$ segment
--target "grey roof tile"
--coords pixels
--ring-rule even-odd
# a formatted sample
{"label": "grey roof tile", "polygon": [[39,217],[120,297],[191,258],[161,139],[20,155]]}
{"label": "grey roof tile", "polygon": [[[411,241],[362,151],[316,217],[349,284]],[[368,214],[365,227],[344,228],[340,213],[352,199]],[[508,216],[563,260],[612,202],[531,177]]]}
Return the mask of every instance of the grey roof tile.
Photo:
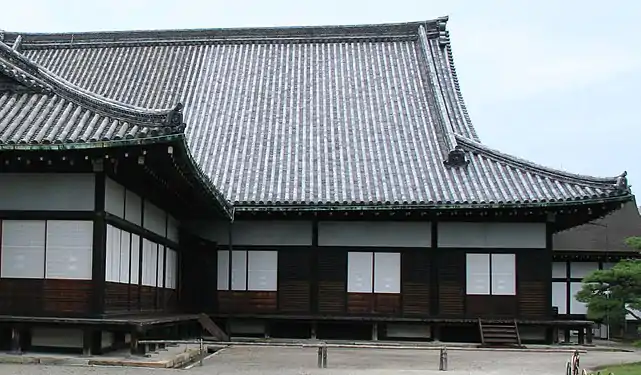
{"label": "grey roof tile", "polygon": [[97,95],[71,83],[35,64],[4,43],[0,41],[0,76],[3,84],[0,88],[0,144],[8,145],[17,144],[39,144],[84,143],[148,137],[171,134],[182,134],[184,126],[180,112],[181,104],[169,109],[154,110],[139,108]]}
{"label": "grey roof tile", "polygon": [[[227,199],[238,204],[356,204],[401,203],[409,204],[456,203],[543,202],[630,195],[626,185],[616,188],[617,178],[599,179],[556,171],[494,151],[481,144],[464,104],[454,66],[445,19],[415,23],[342,27],[204,30],[34,35],[25,35],[22,44],[25,56],[78,86],[103,97],[137,107],[160,108],[184,102],[185,132],[195,160]],[[129,133],[116,125],[101,128],[95,124],[83,127],[85,138]],[[446,167],[443,162],[456,146],[463,149],[470,164],[459,167]],[[88,124],[92,118],[72,110],[66,115]]]}

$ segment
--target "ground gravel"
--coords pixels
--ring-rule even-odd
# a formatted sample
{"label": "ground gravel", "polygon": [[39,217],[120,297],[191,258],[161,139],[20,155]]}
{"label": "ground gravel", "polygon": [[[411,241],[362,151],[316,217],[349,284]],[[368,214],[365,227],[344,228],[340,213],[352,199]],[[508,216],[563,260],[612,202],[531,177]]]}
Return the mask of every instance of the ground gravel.
{"label": "ground gravel", "polygon": [[[441,374],[460,375],[464,374],[511,375],[523,374],[540,375],[564,375],[565,365],[571,354],[565,353],[553,353],[482,351],[462,351],[450,350],[448,356],[449,368],[446,373],[438,371],[438,350],[346,349],[328,349],[328,369],[316,369],[316,350],[297,348],[238,347],[225,349],[205,361],[202,367],[196,366],[189,370],[171,370],[128,368],[66,366],[10,365],[0,365],[0,375],[136,375],[181,373],[185,375],[220,375],[243,374],[258,375],[335,374],[345,375],[349,374],[368,375],[397,374]],[[641,352],[593,352],[581,355],[581,367],[641,361]]]}

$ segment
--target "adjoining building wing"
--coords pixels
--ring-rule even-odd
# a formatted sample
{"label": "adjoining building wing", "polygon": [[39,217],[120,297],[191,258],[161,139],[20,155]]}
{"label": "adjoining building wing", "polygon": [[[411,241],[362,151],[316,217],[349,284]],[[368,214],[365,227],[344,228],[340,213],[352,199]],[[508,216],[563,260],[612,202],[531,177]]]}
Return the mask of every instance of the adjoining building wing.
{"label": "adjoining building wing", "polygon": [[[25,34],[21,45],[25,55],[80,87],[116,101],[142,107],[162,107],[184,100],[187,143],[197,163],[238,210],[288,207],[315,210],[336,207],[376,208],[491,205],[498,204],[527,206],[630,199],[625,179],[583,177],[545,168],[488,149],[481,144],[466,109],[457,79],[445,17],[433,21],[383,25],[250,29],[234,29],[64,34]],[[131,127],[93,127],[94,138],[107,134],[126,134]]]}
{"label": "adjoining building wing", "polygon": [[227,216],[231,216],[231,207],[194,162],[186,147],[184,136],[185,124],[183,120],[182,105],[178,102],[166,109],[147,109],[104,97],[74,84],[34,62],[20,53],[20,37],[11,46],[0,40],[0,150],[23,152],[29,151],[99,149],[135,147],[143,145],[164,144],[171,146],[173,162],[179,175],[189,184],[196,184],[196,190],[209,197],[209,201],[218,206]]}
{"label": "adjoining building wing", "polygon": [[557,233],[554,238],[554,251],[571,254],[573,253],[580,254],[584,252],[588,252],[597,253],[606,257],[613,255],[619,256],[624,255],[635,256],[640,250],[631,248],[624,243],[627,238],[641,236],[641,216],[634,200],[627,203],[620,209],[600,219]]}

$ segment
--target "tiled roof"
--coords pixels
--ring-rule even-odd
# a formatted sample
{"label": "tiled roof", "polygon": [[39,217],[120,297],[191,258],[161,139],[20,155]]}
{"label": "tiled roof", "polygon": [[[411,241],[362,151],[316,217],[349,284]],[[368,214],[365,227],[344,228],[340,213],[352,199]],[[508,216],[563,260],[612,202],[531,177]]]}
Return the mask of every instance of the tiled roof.
{"label": "tiled roof", "polygon": [[171,109],[154,110],[139,108],[96,95],[68,82],[40,66],[25,58],[17,51],[0,40],[0,145],[41,144],[83,143],[150,137],[171,134],[181,134],[184,128],[180,103]]}
{"label": "tiled roof", "polygon": [[[91,147],[101,147],[123,143],[118,141],[136,140],[137,145],[143,139],[150,142],[171,141],[185,149],[184,131],[185,127],[182,114],[182,104],[179,103],[168,109],[150,109],[138,107],[101,96],[77,86],[33,62],[18,52],[19,42],[10,47],[0,39],[0,150],[37,147],[70,148],[81,145]],[[180,164],[219,205],[227,215],[231,215],[231,207],[193,161],[187,150],[187,156]]]}
{"label": "tiled roof", "polygon": [[[195,160],[225,196],[237,205],[299,205],[442,204],[538,203],[570,200],[575,201],[631,196],[624,177],[594,178],[557,171],[493,151],[481,144],[464,104],[455,70],[448,33],[445,28],[446,17],[434,21],[384,25],[257,29],[230,29],[64,34],[26,34],[21,44],[24,55],[83,89],[132,106],[157,108],[184,102],[185,133]],[[7,33],[8,40],[16,37]]]}
{"label": "tiled roof", "polygon": [[617,210],[602,218],[589,223],[572,228],[555,234],[553,240],[554,250],[561,251],[592,251],[601,253],[614,252],[638,252],[639,250],[631,248],[625,244],[625,240],[629,237],[634,237],[641,236],[641,216],[636,206],[636,202],[632,201],[623,205],[621,209]]}

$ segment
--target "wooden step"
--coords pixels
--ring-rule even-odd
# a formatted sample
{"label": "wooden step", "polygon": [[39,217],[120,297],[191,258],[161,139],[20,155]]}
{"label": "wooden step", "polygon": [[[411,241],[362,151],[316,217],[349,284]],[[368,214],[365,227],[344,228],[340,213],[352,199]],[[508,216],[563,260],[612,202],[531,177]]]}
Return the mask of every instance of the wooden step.
{"label": "wooden step", "polygon": [[479,317],[478,321],[481,339],[481,346],[502,347],[522,347],[517,325],[516,320],[512,321],[496,322],[495,321],[489,322],[484,322]]}

